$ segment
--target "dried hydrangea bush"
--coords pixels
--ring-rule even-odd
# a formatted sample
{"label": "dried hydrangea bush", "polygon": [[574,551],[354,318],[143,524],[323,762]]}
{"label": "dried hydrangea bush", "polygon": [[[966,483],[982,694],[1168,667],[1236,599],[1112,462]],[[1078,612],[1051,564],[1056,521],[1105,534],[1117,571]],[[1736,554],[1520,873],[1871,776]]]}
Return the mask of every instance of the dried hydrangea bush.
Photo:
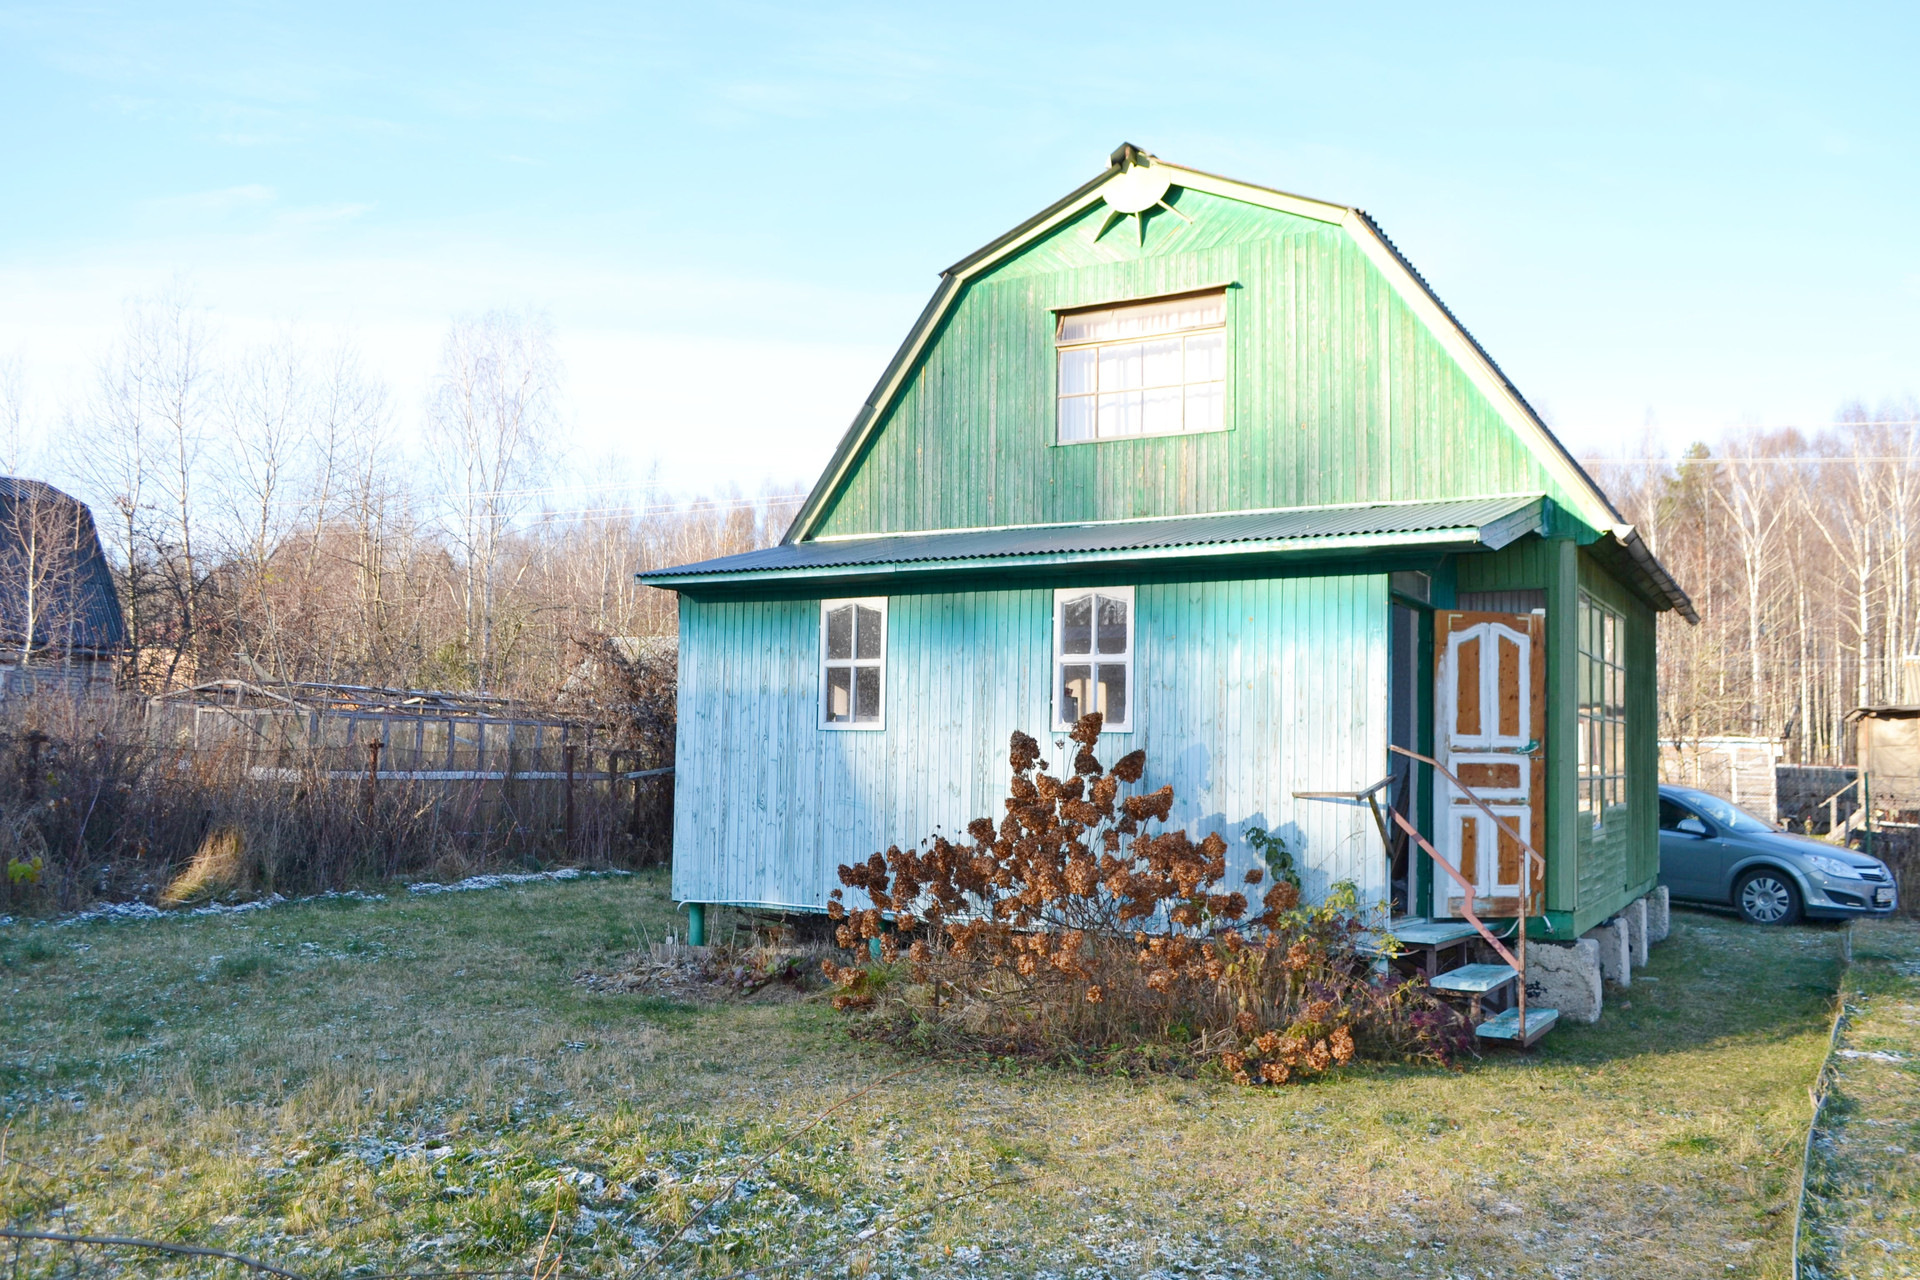
{"label": "dried hydrangea bush", "polygon": [[[1171,786],[1124,796],[1145,775],[1146,755],[1136,750],[1104,769],[1094,754],[1102,717],[1093,713],[1076,723],[1072,772],[1052,774],[1034,738],[1016,731],[1010,741],[1011,788],[1002,820],[974,819],[963,843],[936,834],[916,848],[894,848],[838,870],[843,886],[828,904],[840,945],[856,953],[855,963],[824,962],[838,1009],[863,1012],[865,1030],[934,1047],[974,1048],[1085,1062],[1132,1060],[1215,1070],[1241,1084],[1280,1084],[1312,1077],[1360,1056],[1445,1061],[1466,1043],[1462,1021],[1416,982],[1398,979],[1365,944],[1369,935],[1352,887],[1342,885],[1319,904],[1305,904],[1297,883],[1254,868],[1229,887],[1226,840],[1214,832],[1195,842],[1184,830],[1164,828],[1175,800]],[[869,905],[848,905],[845,889],[864,892]]]}

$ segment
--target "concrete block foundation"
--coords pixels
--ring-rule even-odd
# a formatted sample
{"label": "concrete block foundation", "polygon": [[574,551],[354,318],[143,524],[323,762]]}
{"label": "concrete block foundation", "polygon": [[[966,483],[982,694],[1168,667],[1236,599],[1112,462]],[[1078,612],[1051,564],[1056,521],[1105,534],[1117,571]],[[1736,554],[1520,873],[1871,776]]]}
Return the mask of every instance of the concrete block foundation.
{"label": "concrete block foundation", "polygon": [[1669,935],[1671,926],[1669,892],[1667,886],[1658,886],[1644,900],[1647,906],[1647,933],[1649,944],[1665,941]]}
{"label": "concrete block foundation", "polygon": [[1643,897],[1630,904],[1621,914],[1620,919],[1627,925],[1629,956],[1632,967],[1645,967],[1649,957],[1648,917],[1647,900]]}
{"label": "concrete block foundation", "polygon": [[1631,985],[1631,953],[1627,925],[1623,916],[1616,916],[1611,920],[1587,932],[1581,941],[1591,941],[1597,946],[1601,976],[1607,982],[1622,986]]}
{"label": "concrete block foundation", "polygon": [[1530,1006],[1556,1009],[1562,1019],[1592,1024],[1599,1019],[1602,1007],[1602,975],[1599,943],[1591,938],[1583,938],[1570,943],[1547,943],[1530,940],[1527,953],[1527,993]]}

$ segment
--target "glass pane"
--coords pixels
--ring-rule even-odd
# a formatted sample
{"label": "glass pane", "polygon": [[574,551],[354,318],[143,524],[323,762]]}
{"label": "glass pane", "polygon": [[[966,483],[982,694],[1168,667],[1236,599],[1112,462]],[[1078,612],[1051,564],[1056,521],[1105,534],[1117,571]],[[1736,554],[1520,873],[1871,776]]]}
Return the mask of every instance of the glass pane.
{"label": "glass pane", "polygon": [[1224,294],[1213,293],[1167,301],[1158,301],[1061,316],[1058,330],[1058,342],[1065,344],[1160,334],[1224,324]]}
{"label": "glass pane", "polygon": [[1059,403],[1059,439],[1063,442],[1074,442],[1094,439],[1096,434],[1096,400],[1091,395],[1062,399]]}
{"label": "glass pane", "polygon": [[850,659],[853,653],[853,622],[854,606],[848,605],[829,610],[827,620],[827,658],[832,659]]}
{"label": "glass pane", "polygon": [[1184,381],[1190,383],[1220,380],[1224,378],[1224,332],[1189,336],[1185,341],[1185,366]]}
{"label": "glass pane", "polygon": [[1125,599],[1098,595],[1098,652],[1105,654],[1123,654],[1127,652],[1128,612],[1128,603]]}
{"label": "glass pane", "polygon": [[1127,671],[1126,666],[1103,664],[1099,666],[1099,696],[1098,707],[1107,722],[1113,724],[1123,724],[1127,722],[1127,703],[1128,693],[1126,679]]}
{"label": "glass pane", "polygon": [[1617,661],[1616,648],[1616,616],[1609,612],[1603,616],[1603,628],[1604,656],[1607,661],[1612,662]]}
{"label": "glass pane", "polygon": [[1090,393],[1096,390],[1097,354],[1093,348],[1062,351],[1059,356],[1059,394],[1063,396]]}
{"label": "glass pane", "polygon": [[1190,432],[1220,430],[1224,424],[1224,387],[1219,382],[1187,387],[1185,394],[1185,410],[1184,429]]}
{"label": "glass pane", "polygon": [[854,669],[856,680],[856,713],[854,718],[858,722],[877,722],[880,716],[881,670],[876,666],[863,666]]}
{"label": "glass pane", "polygon": [[1142,391],[1141,433],[1146,434],[1174,434],[1183,431],[1183,391],[1179,386]]}
{"label": "glass pane", "polygon": [[1141,393],[1136,391],[1099,396],[1098,435],[1103,438],[1130,436],[1140,434]]}
{"label": "glass pane", "polygon": [[1085,654],[1091,652],[1092,640],[1093,598],[1090,594],[1065,599],[1061,605],[1061,652],[1065,654]]}
{"label": "glass pane", "polygon": [[860,605],[857,610],[858,619],[857,634],[857,657],[864,659],[878,659],[882,654],[882,633],[883,623],[881,611]]}
{"label": "glass pane", "polygon": [[1173,338],[1144,343],[1140,348],[1142,385],[1148,387],[1178,387],[1184,380],[1181,339]]}
{"label": "glass pane", "polygon": [[1092,668],[1086,665],[1070,665],[1061,666],[1061,686],[1059,698],[1060,721],[1071,724],[1092,709],[1091,688]]}
{"label": "glass pane", "polygon": [[1098,348],[1098,368],[1099,388],[1103,391],[1116,391],[1142,387],[1143,347],[1137,343]]}
{"label": "glass pane", "polygon": [[846,722],[851,719],[851,669],[844,667],[827,668],[826,717],[829,723]]}

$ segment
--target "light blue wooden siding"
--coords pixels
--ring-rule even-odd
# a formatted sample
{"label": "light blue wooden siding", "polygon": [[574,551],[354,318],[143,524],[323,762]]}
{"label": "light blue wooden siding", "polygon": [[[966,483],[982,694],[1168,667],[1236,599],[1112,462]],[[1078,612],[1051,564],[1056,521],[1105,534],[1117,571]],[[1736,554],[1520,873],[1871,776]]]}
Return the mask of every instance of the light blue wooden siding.
{"label": "light blue wooden siding", "polygon": [[[957,835],[974,816],[1002,817],[1009,734],[1019,728],[1049,743],[1052,589],[894,595],[889,604],[887,723],[883,731],[831,731],[818,728],[818,601],[680,602],[681,668],[673,891],[677,900],[821,907],[836,882],[837,865],[943,830]],[[1216,829],[1232,841],[1236,865],[1251,864],[1241,833],[1254,824],[1284,833],[1304,864],[1310,894],[1348,878],[1378,896],[1385,880],[1379,840],[1364,807],[1293,800],[1294,790],[1358,790],[1382,776],[1386,766],[1387,635],[1384,575],[1140,585],[1136,593],[1136,730],[1103,738],[1103,761],[1142,746],[1150,758],[1145,787],[1173,784],[1178,802],[1172,820],[1199,836]],[[1046,755],[1058,770],[1069,757],[1057,748]]]}

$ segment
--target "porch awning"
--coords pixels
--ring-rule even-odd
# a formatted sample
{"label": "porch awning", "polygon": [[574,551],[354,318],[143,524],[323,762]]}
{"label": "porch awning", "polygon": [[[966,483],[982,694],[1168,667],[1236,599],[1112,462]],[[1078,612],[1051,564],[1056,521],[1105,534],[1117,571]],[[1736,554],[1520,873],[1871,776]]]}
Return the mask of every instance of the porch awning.
{"label": "porch awning", "polygon": [[1285,508],[1254,512],[853,537],[824,537],[696,563],[639,573],[638,582],[675,591],[731,583],[822,580],[842,582],[1069,565],[1088,566],[1217,561],[1224,558],[1277,559],[1370,552],[1496,550],[1529,533],[1548,533],[1557,513],[1550,499],[1534,494],[1458,500]]}

